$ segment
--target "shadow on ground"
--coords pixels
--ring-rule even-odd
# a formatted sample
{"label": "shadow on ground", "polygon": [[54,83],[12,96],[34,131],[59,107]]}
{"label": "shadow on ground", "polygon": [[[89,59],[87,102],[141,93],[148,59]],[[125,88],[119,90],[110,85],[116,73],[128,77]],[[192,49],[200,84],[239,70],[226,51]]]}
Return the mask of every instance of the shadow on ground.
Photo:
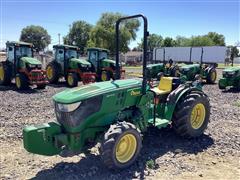
{"label": "shadow on ground", "polygon": [[[205,150],[211,146],[214,142],[210,136],[204,135],[194,139],[184,139],[175,134],[172,129],[168,128],[160,130],[154,128],[150,128],[148,132],[144,136],[143,147],[140,155],[136,162],[130,167],[124,170],[118,171],[109,170],[101,163],[100,157],[92,154],[86,154],[86,158],[81,159],[78,163],[68,163],[64,162],[58,163],[52,168],[43,170],[37,173],[33,179],[130,179],[134,178],[136,173],[138,174],[138,178],[143,179],[145,176],[144,171],[149,160],[153,161],[155,165],[156,159],[160,158],[166,153],[172,152],[173,156],[179,153],[179,155],[184,154],[196,154]],[[156,169],[162,168],[158,166],[153,167]]]}
{"label": "shadow on ground", "polygon": [[26,89],[22,90],[18,90],[15,85],[16,84],[11,83],[10,85],[6,86],[0,86],[0,91],[7,91],[12,90],[10,91],[15,91],[22,94],[30,94],[39,93],[43,90],[45,89],[37,89],[36,87],[32,88],[33,87],[29,87]]}

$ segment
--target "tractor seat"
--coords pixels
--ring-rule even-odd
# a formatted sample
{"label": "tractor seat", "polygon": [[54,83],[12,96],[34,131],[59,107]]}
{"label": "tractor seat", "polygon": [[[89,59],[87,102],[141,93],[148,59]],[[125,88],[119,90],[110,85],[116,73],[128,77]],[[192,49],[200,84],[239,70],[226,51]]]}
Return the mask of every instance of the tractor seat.
{"label": "tractor seat", "polygon": [[150,90],[156,93],[156,95],[162,95],[170,93],[172,91],[172,87],[173,77],[162,77],[160,81],[158,86],[154,88],[153,88]]}

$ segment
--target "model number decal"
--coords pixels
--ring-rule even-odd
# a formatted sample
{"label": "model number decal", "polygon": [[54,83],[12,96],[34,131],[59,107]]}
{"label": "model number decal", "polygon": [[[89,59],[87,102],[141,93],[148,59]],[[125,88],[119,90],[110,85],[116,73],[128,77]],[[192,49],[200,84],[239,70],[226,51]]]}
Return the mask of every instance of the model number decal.
{"label": "model number decal", "polygon": [[130,94],[132,95],[130,96],[138,96],[142,93],[138,90],[136,91],[132,90]]}

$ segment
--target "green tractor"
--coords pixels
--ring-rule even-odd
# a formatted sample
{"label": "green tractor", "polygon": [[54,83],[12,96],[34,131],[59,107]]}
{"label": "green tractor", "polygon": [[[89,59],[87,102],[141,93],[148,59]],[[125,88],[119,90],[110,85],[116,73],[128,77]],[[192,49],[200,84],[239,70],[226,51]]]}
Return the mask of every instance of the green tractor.
{"label": "green tractor", "polygon": [[195,77],[198,75],[200,75],[202,79],[206,81],[206,83],[210,84],[214,84],[217,78],[216,66],[218,65],[214,64],[204,64],[200,63],[200,64],[195,63],[193,64],[189,64],[183,65],[179,67],[180,75],[185,77],[187,81],[194,81]]}
{"label": "green tractor", "polygon": [[170,59],[168,63],[163,63],[151,64],[147,65],[147,76],[148,78],[157,79],[159,80],[160,76],[160,75],[162,72],[164,76],[171,77],[178,77],[180,76],[179,67],[177,64],[173,64],[173,61]]}
{"label": "green tractor", "polygon": [[53,48],[55,53],[54,54],[55,56],[54,60],[49,63],[46,68],[47,74],[47,76],[49,83],[57,83],[61,77],[65,77],[66,82],[69,87],[75,87],[78,85],[78,81],[80,80],[85,84],[92,82],[95,82],[96,76],[96,72],[92,71],[92,67],[91,63],[83,59],[78,59],[78,54],[79,48],[75,46],[63,45],[54,45]]}
{"label": "green tractor", "polygon": [[227,67],[229,68],[225,68],[222,73],[223,77],[219,80],[218,86],[219,84],[219,89],[226,89],[228,87],[233,87],[237,89],[240,89],[240,67]]}
{"label": "green tractor", "polygon": [[6,44],[7,53],[7,57],[6,61],[0,63],[0,85],[9,85],[14,77],[17,89],[22,90],[22,89],[26,89],[31,85],[36,85],[38,89],[44,89],[47,83],[45,72],[46,71],[42,70],[42,65],[40,61],[35,58],[33,58],[33,45],[30,43],[22,42],[8,41]]}
{"label": "green tractor", "polygon": [[[116,79],[116,62],[113,60],[109,59],[109,50],[100,48],[89,48],[87,49],[88,55],[88,61],[91,62],[94,71],[96,72],[97,76],[97,81],[107,81],[112,79],[112,80]],[[121,76],[121,78],[123,78],[125,74],[125,71],[120,68]]]}
{"label": "green tractor", "polygon": [[[23,136],[24,148],[31,153],[49,156],[57,155],[66,156],[71,156],[83,152],[89,143],[87,142],[101,142],[100,154],[103,162],[109,169],[125,168],[134,163],[138,156],[142,147],[142,135],[151,127],[164,128],[171,124],[174,129],[179,135],[187,138],[200,136],[204,131],[208,124],[210,116],[210,106],[208,96],[200,89],[195,87],[193,83],[183,84],[178,83],[179,78],[167,77],[162,77],[157,87],[151,88],[147,83],[146,71],[147,51],[147,38],[148,34],[147,27],[147,18],[141,14],[137,15],[120,18],[116,24],[116,61],[117,67],[116,80],[111,81],[99,82],[71,89],[68,89],[53,96],[54,103],[57,122],[51,122],[40,125],[36,125],[28,126],[23,129]],[[144,19],[144,40],[143,63],[143,79],[130,79],[120,80],[119,53],[118,43],[119,41],[119,24],[124,20],[141,17]]]}

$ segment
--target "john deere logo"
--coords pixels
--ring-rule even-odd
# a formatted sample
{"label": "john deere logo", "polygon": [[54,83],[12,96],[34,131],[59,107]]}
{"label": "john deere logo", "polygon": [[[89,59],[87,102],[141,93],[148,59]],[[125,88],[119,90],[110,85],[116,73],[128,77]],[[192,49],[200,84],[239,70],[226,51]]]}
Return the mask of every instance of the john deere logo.
{"label": "john deere logo", "polygon": [[131,92],[131,96],[137,96],[141,94],[140,91],[136,91],[132,90]]}

